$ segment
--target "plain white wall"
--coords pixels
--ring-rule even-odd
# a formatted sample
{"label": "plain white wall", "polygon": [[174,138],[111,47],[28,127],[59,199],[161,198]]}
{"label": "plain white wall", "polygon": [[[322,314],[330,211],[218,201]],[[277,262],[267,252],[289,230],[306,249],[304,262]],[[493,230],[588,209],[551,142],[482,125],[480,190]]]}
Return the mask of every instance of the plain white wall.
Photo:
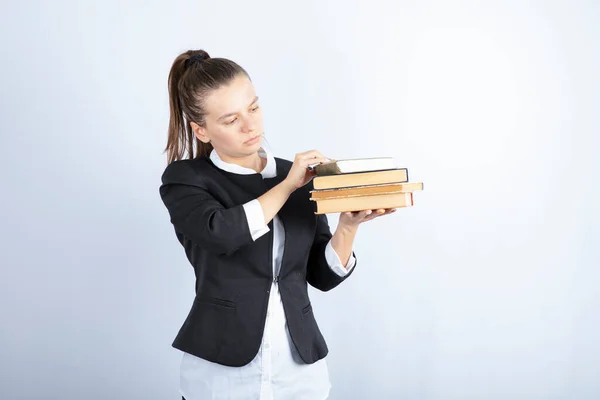
{"label": "plain white wall", "polygon": [[410,171],[411,180],[425,182],[425,191],[416,194],[416,206],[362,226],[355,242],[359,268],[350,280],[330,293],[311,292],[318,321],[329,343],[333,399],[599,399],[600,325],[599,187],[600,9],[597,1],[476,2],[354,1],[258,2],[112,1],[3,2],[0,8],[2,166],[0,308],[0,399],[177,399],[180,352],[169,347],[193,300],[193,273],[175,236],[158,194],[168,118],[167,75],[174,57],[189,48],[204,48],[213,56],[230,57],[249,70],[263,104],[267,138],[276,155],[290,159],[297,152],[315,148],[334,158],[393,156]]}

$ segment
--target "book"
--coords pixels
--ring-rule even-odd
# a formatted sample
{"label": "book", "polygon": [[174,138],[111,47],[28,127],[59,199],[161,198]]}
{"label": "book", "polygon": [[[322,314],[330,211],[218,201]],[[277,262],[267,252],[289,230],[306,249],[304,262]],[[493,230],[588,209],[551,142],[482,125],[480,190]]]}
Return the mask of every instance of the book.
{"label": "book", "polygon": [[319,190],[311,190],[311,199],[317,199],[340,198],[381,194],[388,194],[406,192],[411,192],[423,190],[423,182],[418,182],[416,183],[398,183],[362,186],[347,188],[342,188]]}
{"label": "book", "polygon": [[381,171],[358,173],[353,173],[333,175],[323,176],[317,176],[313,178],[313,188],[316,190],[330,189],[362,186],[393,183],[403,183],[408,182],[408,168],[397,168],[397,169]]}
{"label": "book", "polygon": [[413,192],[401,193],[374,195],[324,199],[314,200],[316,204],[316,210],[315,214],[322,214],[370,210],[409,207],[413,206]]}
{"label": "book", "polygon": [[354,173],[396,169],[397,167],[396,163],[392,157],[379,157],[377,158],[360,158],[356,159],[334,160],[333,162],[314,166],[313,168],[317,176],[325,176]]}

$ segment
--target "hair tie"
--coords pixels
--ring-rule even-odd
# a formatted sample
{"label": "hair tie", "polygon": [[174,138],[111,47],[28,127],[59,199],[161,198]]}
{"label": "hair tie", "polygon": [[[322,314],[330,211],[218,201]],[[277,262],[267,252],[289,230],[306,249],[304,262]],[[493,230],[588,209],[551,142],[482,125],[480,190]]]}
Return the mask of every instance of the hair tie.
{"label": "hair tie", "polygon": [[209,58],[205,55],[201,54],[198,54],[191,57],[187,60],[186,61],[185,66],[186,68],[197,62],[202,62]]}

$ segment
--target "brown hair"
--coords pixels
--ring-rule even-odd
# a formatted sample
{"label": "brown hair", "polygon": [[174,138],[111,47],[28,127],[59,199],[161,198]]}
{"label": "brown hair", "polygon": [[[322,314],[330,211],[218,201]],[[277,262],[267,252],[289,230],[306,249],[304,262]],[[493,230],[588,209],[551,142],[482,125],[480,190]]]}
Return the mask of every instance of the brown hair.
{"label": "brown hair", "polygon": [[183,159],[187,151],[188,158],[192,159],[198,156],[208,156],[214,147],[209,143],[203,143],[195,137],[189,122],[194,122],[201,126],[205,126],[205,119],[204,100],[210,92],[230,82],[240,74],[249,75],[241,66],[230,60],[222,58],[211,58],[205,50],[188,50],[177,57],[172,65],[168,79],[170,114],[167,145],[164,151],[168,153],[168,164],[174,161]]}

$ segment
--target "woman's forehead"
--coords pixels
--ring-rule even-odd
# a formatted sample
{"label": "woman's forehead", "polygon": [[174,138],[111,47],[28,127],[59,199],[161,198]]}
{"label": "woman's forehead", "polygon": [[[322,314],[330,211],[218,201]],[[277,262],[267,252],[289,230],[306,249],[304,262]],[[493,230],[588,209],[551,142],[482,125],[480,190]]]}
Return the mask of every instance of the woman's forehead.
{"label": "woman's forehead", "polygon": [[246,76],[239,76],[227,85],[222,86],[208,95],[205,101],[205,108],[208,114],[214,114],[217,119],[223,114],[240,111],[248,107],[256,97],[254,87],[251,81]]}

